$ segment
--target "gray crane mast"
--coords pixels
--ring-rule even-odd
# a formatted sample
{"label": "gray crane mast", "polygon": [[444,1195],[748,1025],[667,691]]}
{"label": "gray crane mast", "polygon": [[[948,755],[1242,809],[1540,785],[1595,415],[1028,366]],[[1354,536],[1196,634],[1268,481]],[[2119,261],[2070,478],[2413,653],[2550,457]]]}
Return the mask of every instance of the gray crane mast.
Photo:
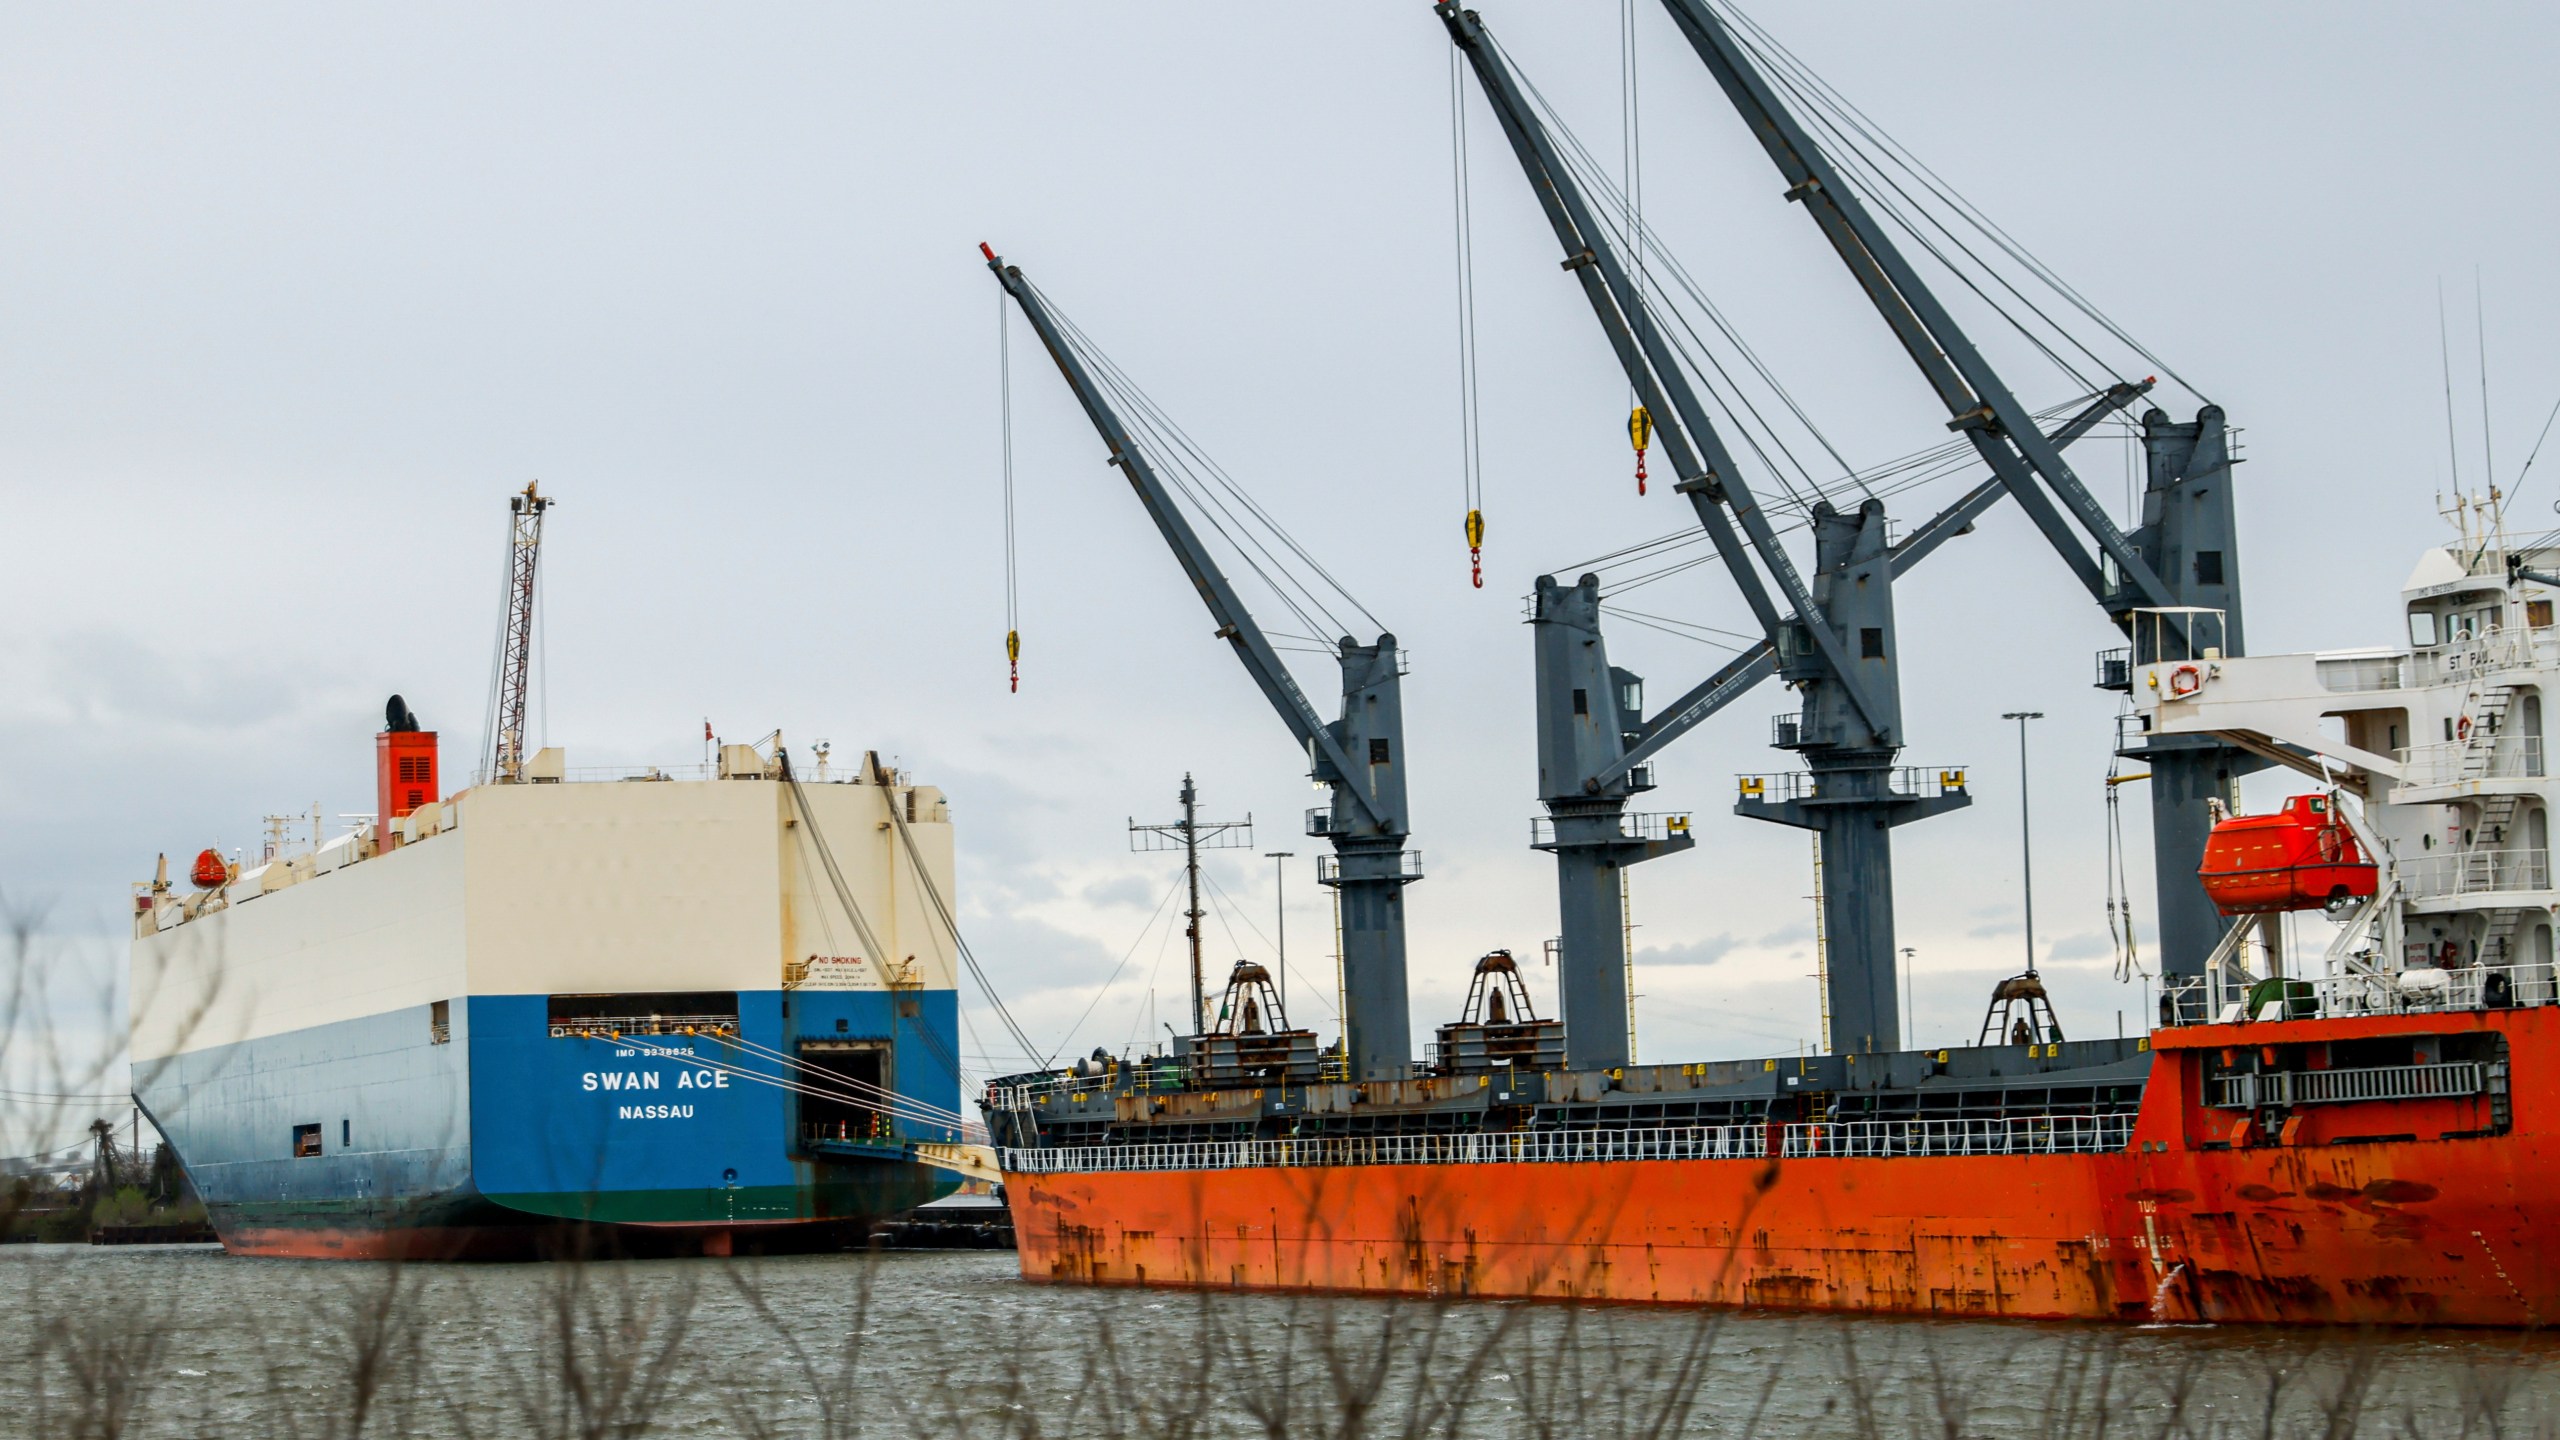
{"label": "gray crane mast", "polygon": [[[1662,0],[1664,7],[1787,182],[1786,199],[1802,205],[1950,412],[1950,427],[1962,432],[2104,611],[2141,646],[2162,631],[2193,647],[2216,642],[2190,633],[2186,621],[2137,627],[2133,612],[2194,605],[2224,610],[2222,653],[2243,654],[2229,437],[2222,411],[2209,405],[2183,426],[2155,409],[2144,417],[2147,477],[2144,522],[2131,537],[2122,533],[1901,254],[1705,0]],[[2232,747],[2201,740],[2192,744],[2136,744],[2125,752],[2153,762],[2154,861],[2163,972],[2194,975],[2228,926],[2194,882],[2215,798],[2230,799],[2232,781],[2261,763]],[[2098,552],[2093,558],[2073,530],[2074,521]],[[2100,684],[2113,678],[2102,658]]]}
{"label": "gray crane mast", "polygon": [[1366,646],[1344,636],[1337,644],[1342,683],[1342,716],[1329,724],[1317,715],[1091,374],[1034,287],[983,244],[986,263],[1037,334],[1141,502],[1216,621],[1217,629],[1309,757],[1313,779],[1331,788],[1332,805],[1309,816],[1308,830],[1333,844],[1332,864],[1319,863],[1319,880],[1337,892],[1341,924],[1344,1050],[1352,1079],[1402,1079],[1411,1073],[1411,1042],[1402,889],[1420,876],[1405,842],[1408,836],[1400,682],[1403,666],[1394,635],[1383,634]]}
{"label": "gray crane mast", "polygon": [[[1816,554],[1816,598],[1822,617],[1781,631],[1777,673],[1803,693],[1801,712],[1775,721],[1773,741],[1801,755],[1810,781],[1805,794],[1746,794],[1737,801],[1737,814],[1816,831],[1822,862],[1829,1048],[1851,1053],[1901,1049],[1902,1033],[1894,924],[1891,831],[1898,826],[1966,806],[1971,798],[1961,786],[1928,786],[1898,770],[1899,683],[1885,506],[1871,499],[1853,512],[1818,503],[1812,515]],[[1847,701],[1841,686],[1824,684],[1823,658],[1794,631],[1810,623],[1825,623],[1854,644],[1866,691],[1891,710],[1873,717]]]}
{"label": "gray crane mast", "polygon": [[[1840,877],[1824,888],[1832,1049],[1852,1051],[1898,1048],[1901,1029],[1890,876],[1890,830],[1970,803],[1961,788],[1923,795],[1894,787],[1901,725],[1889,592],[1894,573],[1880,502],[1845,517],[1825,505],[1817,510],[1817,569],[1810,587],[1796,570],[1645,301],[1477,14],[1445,0],[1435,8],[1470,64],[1625,372],[1649,412],[1676,479],[1760,624],[1770,647],[1766,657],[1746,655],[1674,707],[1721,706],[1772,672],[1804,695],[1801,716],[1779,722],[1775,740],[1805,757],[1811,779],[1803,794],[1741,800],[1736,813],[1818,831],[1825,861]],[[1600,873],[1615,881],[1619,865],[1658,853],[1616,827],[1648,728],[1639,717],[1618,731],[1600,766],[1580,775],[1542,775],[1559,867],[1561,991],[1596,1003],[1624,989],[1625,938],[1617,907],[1595,903]],[[1580,738],[1548,728],[1578,719],[1550,702],[1564,683],[1547,674],[1551,648],[1541,634],[1540,756],[1580,755]],[[1569,997],[1563,1004],[1569,1063],[1577,1067],[1624,1064],[1624,1037],[1592,1036]],[[1569,594],[1542,580],[1536,614]],[[1783,613],[1759,577],[1764,567],[1792,610]],[[1597,586],[1591,586],[1588,626],[1597,641]]]}
{"label": "gray crane mast", "polygon": [[1648,770],[1623,771],[1605,784],[1592,779],[1614,765],[1642,724],[1642,679],[1609,663],[1599,623],[1600,587],[1596,576],[1586,575],[1573,587],[1560,586],[1552,576],[1538,576],[1532,601],[1539,793],[1550,818],[1550,835],[1536,846],[1555,855],[1559,898],[1559,1014],[1564,1023],[1567,1066],[1576,1069],[1616,1068],[1631,1060],[1623,901],[1623,867],[1689,848],[1695,843],[1687,833],[1632,837],[1625,829],[1624,809],[1631,796],[1651,787]]}

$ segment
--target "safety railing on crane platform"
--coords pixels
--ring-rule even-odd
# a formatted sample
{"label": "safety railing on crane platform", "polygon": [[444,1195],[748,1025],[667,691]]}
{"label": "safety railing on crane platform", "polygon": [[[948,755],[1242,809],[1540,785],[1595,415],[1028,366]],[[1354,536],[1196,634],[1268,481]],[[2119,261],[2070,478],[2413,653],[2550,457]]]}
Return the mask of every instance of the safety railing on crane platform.
{"label": "safety railing on crane platform", "polygon": [[[1930,799],[1949,792],[1965,792],[1968,787],[1967,771],[1961,767],[1904,767],[1895,767],[1887,774],[1886,791],[1890,796],[1913,799]],[[1818,785],[1825,772],[1796,771],[1736,777],[1739,797],[1749,801],[1770,802],[1819,799]]]}
{"label": "safety railing on crane platform", "polygon": [[[1421,852],[1414,850],[1398,851],[1397,867],[1393,873],[1396,878],[1411,880],[1421,878],[1423,873]],[[1319,884],[1338,884],[1341,878],[1340,856],[1321,854],[1317,856],[1316,877]]]}
{"label": "safety railing on crane platform", "polygon": [[[1689,833],[1692,818],[1687,812],[1631,813],[1619,815],[1619,833],[1622,838],[1633,840],[1661,841]],[[1555,826],[1552,818],[1540,816],[1531,819],[1531,842],[1533,849],[1555,843]]]}

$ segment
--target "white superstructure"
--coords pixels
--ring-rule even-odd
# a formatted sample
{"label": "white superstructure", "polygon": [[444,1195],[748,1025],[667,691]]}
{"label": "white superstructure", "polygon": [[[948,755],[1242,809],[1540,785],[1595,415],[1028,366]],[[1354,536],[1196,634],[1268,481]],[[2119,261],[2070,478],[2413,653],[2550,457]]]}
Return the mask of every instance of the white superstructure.
{"label": "white superstructure", "polygon": [[[2335,917],[2344,923],[2315,982],[2331,1002],[2372,1008],[2426,1001],[2535,1003],[2553,1000],[2554,923],[2560,909],[2550,864],[2550,816],[2556,792],[2547,757],[2545,707],[2560,681],[2559,581],[2560,546],[2511,547],[2492,502],[2466,501],[2452,509],[2458,537],[2424,552],[2403,587],[2405,645],[2233,658],[2219,652],[2215,611],[2137,611],[2139,663],[2131,675],[2135,710],[2147,735],[2218,735],[2363,802],[2342,808],[2381,869],[2379,893]],[[2230,963],[2248,941],[2241,937],[2215,955],[2217,968]]]}

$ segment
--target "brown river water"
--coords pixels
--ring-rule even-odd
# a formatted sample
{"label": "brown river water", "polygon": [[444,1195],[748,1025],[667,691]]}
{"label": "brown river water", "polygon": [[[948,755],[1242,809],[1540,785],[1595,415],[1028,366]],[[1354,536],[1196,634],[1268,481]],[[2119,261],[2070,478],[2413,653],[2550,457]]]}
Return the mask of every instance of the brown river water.
{"label": "brown river water", "polygon": [[2120,1328],[1530,1304],[1055,1289],[1020,1282],[1010,1252],[920,1252],[711,1261],[400,1267],[237,1259],[205,1247],[110,1249],[24,1246],[0,1252],[0,1433],[51,1436],[1591,1436],[1701,1435],[1994,1437],[2541,1436],[2560,1434],[2560,1342],[2529,1334],[2357,1334],[2190,1327]]}

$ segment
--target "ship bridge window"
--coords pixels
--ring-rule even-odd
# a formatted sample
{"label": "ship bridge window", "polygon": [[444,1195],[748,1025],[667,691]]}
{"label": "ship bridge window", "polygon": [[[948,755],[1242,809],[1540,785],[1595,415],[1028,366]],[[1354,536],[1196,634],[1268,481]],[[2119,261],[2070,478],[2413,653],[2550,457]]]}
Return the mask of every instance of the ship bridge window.
{"label": "ship bridge window", "polygon": [[2408,615],[2408,630],[2411,645],[2416,648],[2429,648],[2440,644],[2437,617],[2432,611],[2412,609]]}
{"label": "ship bridge window", "polygon": [[551,1038],[575,1038],[596,1035],[670,1035],[708,1031],[737,1032],[740,1011],[736,992],[664,992],[631,994],[569,994],[549,996],[548,1022]]}

